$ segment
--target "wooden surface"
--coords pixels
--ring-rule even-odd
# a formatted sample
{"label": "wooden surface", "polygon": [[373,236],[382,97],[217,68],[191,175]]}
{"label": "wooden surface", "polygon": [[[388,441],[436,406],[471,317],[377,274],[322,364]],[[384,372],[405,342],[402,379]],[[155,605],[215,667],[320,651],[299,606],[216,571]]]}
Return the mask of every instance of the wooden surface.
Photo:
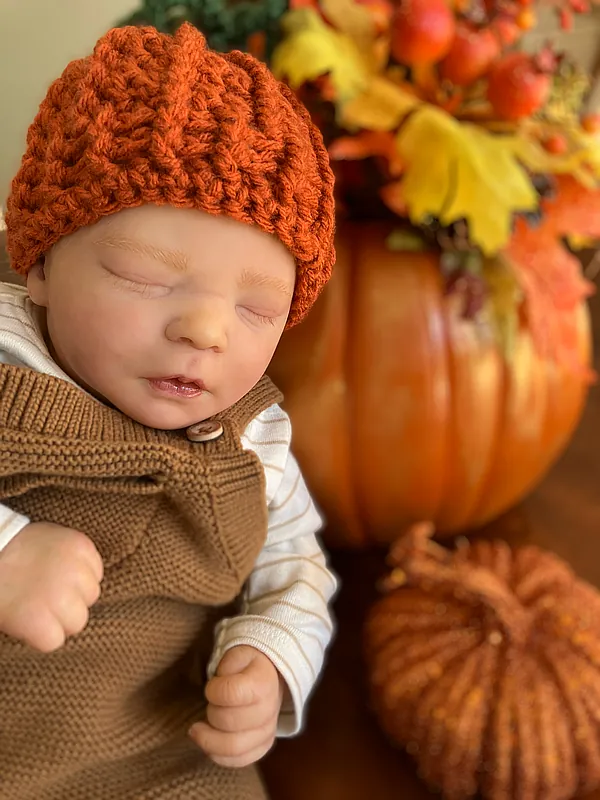
{"label": "wooden surface", "polygon": [[[338,631],[322,680],[313,697],[304,734],[293,740],[280,741],[262,765],[272,800],[429,800],[434,796],[419,781],[412,763],[384,739],[366,707],[361,648],[361,627],[365,612],[375,595],[374,582],[383,569],[382,554],[351,554],[335,553],[333,563],[343,585],[336,604]],[[569,561],[580,575],[600,587],[600,387],[593,387],[584,417],[567,453],[531,498],[485,531],[485,535],[500,536],[515,544],[533,542],[554,551]],[[592,301],[596,352],[600,352],[600,298]],[[600,800],[600,789],[588,799]],[[596,355],[596,368],[600,371],[600,357]]]}

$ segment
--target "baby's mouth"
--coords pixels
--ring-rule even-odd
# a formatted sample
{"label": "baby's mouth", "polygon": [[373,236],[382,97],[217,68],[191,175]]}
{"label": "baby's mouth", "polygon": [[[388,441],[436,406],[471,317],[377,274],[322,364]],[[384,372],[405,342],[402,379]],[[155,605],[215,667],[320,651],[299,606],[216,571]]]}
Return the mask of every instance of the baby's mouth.
{"label": "baby's mouth", "polygon": [[148,379],[149,384],[154,391],[162,394],[189,399],[197,397],[206,391],[206,387],[202,381],[184,376],[173,376],[169,377],[155,378]]}

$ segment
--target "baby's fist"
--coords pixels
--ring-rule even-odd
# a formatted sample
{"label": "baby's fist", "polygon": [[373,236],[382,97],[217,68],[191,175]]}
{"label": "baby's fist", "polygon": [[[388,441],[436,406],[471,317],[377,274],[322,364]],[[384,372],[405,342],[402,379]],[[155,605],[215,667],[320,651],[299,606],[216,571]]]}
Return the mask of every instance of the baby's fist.
{"label": "baby's fist", "polygon": [[102,560],[91,540],[81,532],[48,523],[32,523],[23,528],[0,554],[0,631],[29,645],[42,652],[50,652],[62,646],[67,637],[80,633],[87,624],[90,607],[98,600],[103,573]]}
{"label": "baby's fist", "polygon": [[284,683],[272,662],[261,652],[249,646],[238,646],[229,650],[220,662],[215,676],[206,686],[207,712],[207,722],[196,723],[190,730],[191,738],[214,762],[226,767],[243,767],[255,762],[264,756],[273,745],[284,692]]}

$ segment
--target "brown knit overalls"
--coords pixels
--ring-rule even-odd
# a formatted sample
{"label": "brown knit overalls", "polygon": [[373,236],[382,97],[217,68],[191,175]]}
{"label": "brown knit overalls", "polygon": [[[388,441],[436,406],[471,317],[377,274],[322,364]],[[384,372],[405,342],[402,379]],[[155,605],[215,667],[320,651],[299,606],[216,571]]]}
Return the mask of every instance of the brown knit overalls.
{"label": "brown knit overalls", "polygon": [[47,521],[78,529],[92,538],[105,563],[101,600],[93,607],[88,627],[53,654],[41,654],[0,634],[0,799],[7,800],[255,800],[266,797],[255,769],[228,770],[213,765],[186,736],[189,725],[202,716],[206,664],[211,652],[214,624],[239,593],[267,536],[267,516],[263,470],[257,456],[242,449],[239,436],[250,420],[280,397],[266,377],[240,402],[218,417],[225,430],[219,439],[202,445],[189,442],[183,433],[151,430],[100,404],[73,385],[24,369],[4,365],[0,367],[0,500],[35,521]]}

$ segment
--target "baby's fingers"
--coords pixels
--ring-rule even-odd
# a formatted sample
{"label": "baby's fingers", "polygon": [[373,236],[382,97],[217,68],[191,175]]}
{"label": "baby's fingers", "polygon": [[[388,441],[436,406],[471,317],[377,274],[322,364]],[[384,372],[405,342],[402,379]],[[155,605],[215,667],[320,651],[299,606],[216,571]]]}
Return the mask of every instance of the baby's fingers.
{"label": "baby's fingers", "polygon": [[278,714],[278,709],[263,703],[256,703],[248,706],[236,707],[226,707],[209,704],[207,708],[207,722],[215,729],[226,732],[235,733],[256,729],[271,724],[274,730],[277,724]]}
{"label": "baby's fingers", "polygon": [[233,757],[221,757],[215,756],[210,759],[215,763],[226,768],[240,768],[248,766],[255,763],[261,759],[269,752],[273,745],[274,740],[272,739],[260,745],[253,750],[241,756]]}
{"label": "baby's fingers", "polygon": [[226,707],[235,707],[251,705],[260,699],[255,687],[256,682],[251,675],[242,672],[234,675],[218,676],[211,679],[206,686],[205,695],[209,704]]}
{"label": "baby's fingers", "polygon": [[233,766],[240,767],[252,763],[266,753],[273,743],[274,738],[272,726],[265,726],[252,730],[239,733],[230,733],[217,730],[206,723],[200,722],[191,727],[189,734],[193,741],[214,761],[225,766]]}

